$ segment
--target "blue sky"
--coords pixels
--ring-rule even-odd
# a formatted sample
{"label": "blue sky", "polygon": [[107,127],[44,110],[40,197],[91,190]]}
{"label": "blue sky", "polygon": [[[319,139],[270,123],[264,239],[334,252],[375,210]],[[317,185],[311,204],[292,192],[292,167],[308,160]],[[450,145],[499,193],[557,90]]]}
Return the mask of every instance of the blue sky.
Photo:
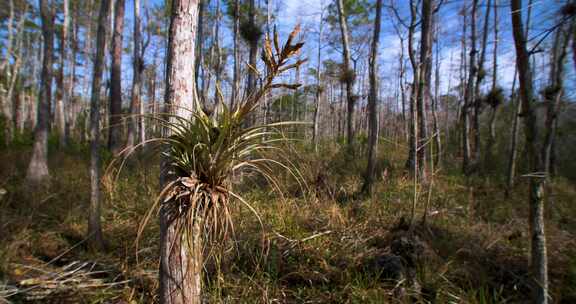
{"label": "blue sky", "polygon": [[[284,36],[299,22],[305,30],[302,38],[306,43],[302,55],[309,58],[309,67],[316,67],[317,33],[321,8],[327,6],[332,0],[270,0],[280,35]],[[457,85],[459,81],[458,68],[461,53],[460,40],[462,28],[462,19],[459,12],[463,5],[471,6],[472,0],[444,0],[444,4],[439,12],[440,32],[439,42],[441,66],[441,93],[448,91],[448,85]],[[400,52],[400,41],[392,25],[394,18],[390,11],[384,8],[383,12],[379,54],[380,74],[382,78],[382,86],[393,88],[397,82],[398,57]],[[500,39],[499,46],[499,84],[507,90],[511,87],[514,71],[515,56],[511,30],[509,0],[499,0]],[[534,43],[555,23],[558,9],[563,1],[551,0],[533,0],[532,23],[530,29],[530,43]],[[537,87],[544,85],[547,79],[547,73],[543,72],[548,59],[547,52],[534,55]],[[133,13],[133,0],[126,0],[126,15],[124,41],[127,48],[131,42]],[[130,88],[131,76],[131,54],[126,53],[123,60],[124,68],[123,80],[125,89]],[[489,75],[492,63],[492,48],[494,40],[490,30],[485,66]],[[232,48],[231,31],[226,22],[222,28],[223,46]],[[484,17],[485,0],[481,0],[477,20],[478,42],[481,33]],[[323,59],[332,58],[339,61],[341,56],[335,48],[324,47],[323,52]],[[576,87],[573,64],[567,64],[568,71],[566,85],[570,88]],[[400,8],[401,15],[408,19],[409,14],[407,0],[394,0],[395,4]],[[161,4],[163,0],[141,0],[143,5],[151,6]],[[371,25],[363,33],[351,33],[351,35],[371,35]],[[148,65],[153,60],[150,48],[146,58]],[[266,6],[266,0],[256,0],[257,5]],[[527,0],[524,0],[523,14],[525,18],[527,9]],[[567,95],[574,99],[574,90],[568,90]],[[548,40],[541,45],[546,48],[553,35],[550,35]],[[487,77],[486,84],[491,82],[491,76]],[[393,0],[384,0],[385,5]],[[164,55],[161,49],[159,55]],[[163,57],[155,59],[161,61]],[[214,5],[214,0],[209,5]],[[230,61],[227,66],[232,66]]]}

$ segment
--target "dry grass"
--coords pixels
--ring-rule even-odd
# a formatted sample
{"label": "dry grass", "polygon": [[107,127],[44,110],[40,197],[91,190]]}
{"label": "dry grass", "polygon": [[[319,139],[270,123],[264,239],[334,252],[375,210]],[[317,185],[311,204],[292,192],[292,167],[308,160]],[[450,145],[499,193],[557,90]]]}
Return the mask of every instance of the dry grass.
{"label": "dry grass", "polygon": [[[258,211],[264,221],[264,231],[249,209],[237,206],[232,209],[237,239],[228,248],[220,263],[222,273],[218,274],[213,259],[207,263],[206,298],[212,303],[381,303],[424,302],[434,293],[438,303],[515,303],[527,300],[526,265],[528,252],[526,190],[521,184],[509,199],[505,199],[496,182],[486,178],[467,181],[457,174],[439,172],[430,199],[430,213],[427,224],[417,226],[415,234],[421,249],[415,262],[415,284],[394,284],[382,279],[381,273],[373,267],[374,260],[395,250],[391,244],[408,236],[399,223],[410,212],[411,182],[402,175],[401,151],[381,160],[387,167],[386,179],[378,181],[373,199],[355,198],[353,194],[359,186],[362,161],[344,162],[336,148],[326,145],[322,160],[297,147],[299,169],[308,183],[310,192],[302,193],[285,173],[277,177],[284,185],[284,200],[278,200],[257,179],[247,178],[237,187]],[[51,188],[30,192],[22,182],[29,153],[1,151],[0,156],[0,187],[8,191],[0,202],[0,290],[23,289],[22,280],[40,278],[38,269],[57,274],[71,262],[96,263],[108,271],[100,276],[85,275],[105,285],[130,280],[110,287],[72,288],[52,295],[41,302],[99,303],[119,301],[146,303],[155,302],[158,228],[154,220],[142,236],[139,249],[140,263],[135,263],[134,244],[138,225],[158,191],[156,160],[133,160],[116,185],[114,195],[108,195],[104,206],[103,226],[107,244],[107,252],[92,254],[85,249],[83,241],[88,193],[87,159],[76,156],[78,152],[53,154],[50,163],[54,169]],[[574,203],[576,192],[573,185],[559,178],[551,185],[552,199],[548,206],[548,238],[552,295],[555,303],[569,303],[576,300],[576,247],[574,240],[576,210]],[[422,214],[427,188],[423,186],[418,214]],[[26,293],[6,298],[13,302],[25,301]],[[385,145],[379,151],[392,151],[391,146]]]}

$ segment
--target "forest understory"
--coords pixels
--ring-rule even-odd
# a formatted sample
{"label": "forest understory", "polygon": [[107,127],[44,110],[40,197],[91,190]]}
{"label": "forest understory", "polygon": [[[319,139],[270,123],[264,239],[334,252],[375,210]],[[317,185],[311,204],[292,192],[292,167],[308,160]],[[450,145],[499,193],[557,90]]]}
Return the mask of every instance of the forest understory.
{"label": "forest understory", "polygon": [[[344,155],[336,144],[322,144],[319,155],[298,146],[291,152],[306,183],[304,188],[280,173],[277,178],[286,184],[282,188],[283,200],[273,195],[263,181],[255,177],[244,176],[235,187],[241,190],[263,221],[263,227],[249,208],[233,203],[234,236],[221,248],[221,259],[206,262],[204,272],[205,302],[212,303],[522,303],[530,300],[528,268],[527,185],[521,180],[509,197],[505,196],[501,180],[492,175],[466,177],[448,163],[432,177],[432,183],[417,186],[416,224],[410,229],[411,209],[415,191],[414,184],[404,171],[402,157],[405,152],[396,145],[381,141],[379,149],[391,152],[379,160],[378,177],[372,199],[357,195],[365,162]],[[23,180],[30,149],[24,145],[18,149],[0,152],[0,187],[2,191],[0,214],[0,297],[15,303],[150,303],[157,301],[158,241],[158,224],[155,220],[145,229],[136,250],[137,229],[157,194],[158,158],[145,153],[133,158],[121,174],[115,186],[106,190],[101,221],[107,249],[95,253],[86,247],[85,238],[89,179],[84,173],[88,167],[87,148],[80,145],[51,153],[49,163],[55,167],[49,189],[30,189]],[[551,295],[554,303],[573,303],[576,299],[575,183],[556,177],[548,186],[551,195],[546,213]]]}

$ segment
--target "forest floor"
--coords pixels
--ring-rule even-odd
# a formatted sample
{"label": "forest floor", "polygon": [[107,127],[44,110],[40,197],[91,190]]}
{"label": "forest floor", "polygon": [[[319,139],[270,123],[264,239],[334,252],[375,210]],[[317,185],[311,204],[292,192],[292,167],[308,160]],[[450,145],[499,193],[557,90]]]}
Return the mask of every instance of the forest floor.
{"label": "forest floor", "polygon": [[[507,199],[504,194],[501,179],[490,176],[467,178],[458,173],[456,160],[445,161],[446,168],[435,173],[431,184],[416,187],[403,170],[403,151],[390,144],[380,146],[379,177],[372,198],[357,196],[365,163],[363,157],[347,158],[334,144],[323,147],[319,157],[305,149],[294,151],[292,159],[302,174],[306,185],[300,186],[281,172],[277,177],[282,181],[281,196],[273,192],[260,178],[248,176],[235,188],[256,210],[263,223],[246,207],[233,202],[234,235],[226,245],[219,263],[210,259],[206,264],[205,299],[209,303],[523,303],[530,298],[527,264],[529,251],[527,192],[525,183],[521,181]],[[158,193],[158,160],[154,157],[137,157],[130,161],[116,181],[106,178],[103,183],[104,198],[102,220],[106,246],[105,252],[91,253],[86,247],[85,236],[90,188],[88,173],[88,154],[85,147],[78,146],[64,151],[50,151],[51,187],[25,185],[24,177],[30,154],[29,147],[0,150],[0,223],[0,302],[83,303],[150,303],[156,301],[158,258],[158,224],[152,220],[136,244],[138,227]],[[576,188],[573,182],[556,177],[549,187],[551,195],[546,207],[549,266],[553,303],[576,303]],[[415,188],[418,192],[414,229],[409,225]]]}

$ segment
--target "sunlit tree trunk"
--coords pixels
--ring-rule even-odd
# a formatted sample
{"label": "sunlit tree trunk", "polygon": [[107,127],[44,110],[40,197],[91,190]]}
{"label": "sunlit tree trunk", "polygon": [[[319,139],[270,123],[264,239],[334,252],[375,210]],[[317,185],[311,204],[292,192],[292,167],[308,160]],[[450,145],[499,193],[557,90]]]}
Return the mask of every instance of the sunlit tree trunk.
{"label": "sunlit tree trunk", "polygon": [[[191,237],[192,249],[183,242],[188,242],[178,230],[172,213],[168,212],[165,208],[160,208],[160,215],[160,303],[173,304],[201,304],[201,276],[203,263],[201,250],[202,238],[198,220]],[[194,109],[196,95],[194,62],[196,49],[195,47],[198,11],[198,0],[174,0],[172,3],[167,56],[165,104],[165,112],[174,114],[183,117],[190,118],[190,111]],[[162,166],[160,180],[163,185],[176,177],[168,162],[164,160]]]}
{"label": "sunlit tree trunk", "polygon": [[[204,15],[206,8],[206,1],[209,5],[209,0],[198,0],[198,21],[196,41],[196,47],[195,70],[195,84],[198,89],[198,94],[201,99],[203,98],[204,92],[202,89],[206,80],[205,77],[202,77],[202,86],[200,83],[200,69],[202,65],[203,50],[204,36]],[[206,76],[204,74],[201,76]],[[201,69],[204,71],[204,68]]]}
{"label": "sunlit tree trunk", "polygon": [[480,56],[478,60],[478,64],[474,88],[474,101],[473,106],[474,110],[473,121],[474,149],[472,158],[474,170],[477,170],[481,159],[481,141],[480,137],[481,133],[480,126],[481,104],[480,87],[486,75],[484,67],[486,49],[489,27],[489,20],[491,9],[491,0],[488,0],[486,4],[485,15],[481,43]]}
{"label": "sunlit tree trunk", "polygon": [[551,170],[553,155],[553,146],[555,141],[557,129],[557,123],[561,105],[564,94],[564,78],[565,60],[567,56],[567,50],[570,39],[570,35],[574,29],[576,22],[572,22],[564,24],[557,29],[551,53],[550,64],[551,62],[549,86],[544,91],[544,96],[546,100],[547,108],[545,123],[545,133],[543,145],[541,149],[542,158],[543,158],[545,171],[548,177],[551,175]]}
{"label": "sunlit tree trunk", "polygon": [[529,190],[529,221],[531,240],[531,271],[534,303],[544,304],[549,302],[548,287],[547,254],[544,215],[544,199],[546,175],[545,168],[545,160],[538,147],[538,135],[537,120],[534,102],[532,72],[530,66],[530,55],[526,47],[525,35],[523,31],[522,10],[521,0],[511,0],[511,14],[514,42],[516,53],[516,63],[518,71],[523,118],[525,128],[526,146],[526,152],[531,172]]}
{"label": "sunlit tree trunk", "polygon": [[[492,82],[491,91],[495,93],[498,88],[498,78],[497,80],[498,72],[498,40],[499,38],[498,33],[499,29],[498,28],[499,24],[498,15],[498,0],[494,0],[493,8],[494,12],[494,44],[493,55]],[[491,111],[489,121],[489,130],[488,139],[486,147],[484,164],[485,166],[492,160],[494,153],[493,151],[496,140],[496,119],[498,112],[500,104],[491,105]]]}
{"label": "sunlit tree trunk", "polygon": [[419,79],[419,74],[420,70],[416,58],[414,47],[414,33],[416,29],[417,17],[417,7],[413,0],[410,0],[410,24],[408,28],[408,54],[412,69],[413,78],[410,95],[410,102],[409,106],[410,116],[409,151],[405,167],[408,169],[411,174],[417,173],[418,163],[417,151],[418,149],[418,122],[417,99]]}
{"label": "sunlit tree trunk", "polygon": [[471,171],[472,161],[470,139],[470,111],[475,102],[474,87],[477,70],[476,61],[476,55],[477,51],[476,46],[476,20],[478,0],[473,0],[471,16],[470,17],[470,41],[469,70],[468,79],[464,95],[464,105],[462,110],[463,124],[462,136],[463,138],[463,172],[468,175]]}
{"label": "sunlit tree trunk", "polygon": [[[258,44],[258,37],[254,36],[250,37],[250,41],[248,41],[249,45],[249,63],[252,67],[256,68],[256,64]],[[252,69],[249,69],[248,73],[246,91],[246,96],[250,95],[255,90],[257,83],[257,79],[255,73]],[[253,29],[255,29],[257,25],[255,20],[256,14],[255,0],[249,0],[249,14],[248,18],[249,22],[249,26]]]}
{"label": "sunlit tree trunk", "polygon": [[340,27],[343,51],[343,70],[346,88],[347,105],[346,128],[346,134],[348,149],[351,153],[353,151],[354,141],[353,120],[355,100],[355,96],[353,95],[354,77],[354,70],[351,68],[350,63],[351,58],[348,31],[348,27],[344,10],[343,0],[336,0],[338,11],[339,23]]}
{"label": "sunlit tree trunk", "polygon": [[111,52],[112,64],[111,62],[110,89],[109,130],[108,145],[108,149],[116,156],[122,149],[122,134],[121,117],[120,117],[122,110],[122,62],[124,14],[125,10],[125,0],[115,0],[113,35],[112,39]]}
{"label": "sunlit tree trunk", "polygon": [[440,87],[440,50],[438,41],[439,29],[438,23],[436,23],[435,40],[436,45],[435,76],[434,96],[432,100],[432,103],[431,107],[433,123],[433,134],[435,145],[435,149],[433,152],[435,156],[433,160],[435,165],[438,166],[440,165],[442,151],[440,131],[438,116],[439,93]]}
{"label": "sunlit tree trunk", "polygon": [[134,0],[134,36],[133,65],[133,77],[131,93],[130,114],[132,117],[129,121],[128,126],[127,147],[134,147],[141,137],[141,130],[139,130],[140,122],[143,118],[139,116],[142,106],[143,108],[141,97],[141,81],[144,65],[142,57],[141,46],[140,11],[140,0]]}
{"label": "sunlit tree trunk", "polygon": [[[509,154],[509,159],[507,169],[507,181],[506,194],[509,194],[513,187],[515,181],[517,157],[518,153],[518,146],[520,127],[520,123],[522,108],[522,103],[517,93],[515,92],[516,86],[515,86],[517,78],[518,71],[518,67],[516,65],[515,69],[512,88],[512,101],[516,100],[513,125],[511,136],[511,142]],[[533,0],[529,0],[527,10],[526,26],[524,30],[524,36],[527,40],[529,36],[529,31],[530,25]]]}
{"label": "sunlit tree trunk", "polygon": [[369,127],[368,150],[368,163],[364,179],[363,192],[370,194],[371,191],[375,173],[378,132],[378,108],[377,104],[378,100],[378,85],[377,81],[378,65],[378,50],[380,34],[381,20],[382,0],[377,0],[376,5],[376,11],[370,57],[369,62],[369,78],[370,86],[368,98],[368,113]]}
{"label": "sunlit tree trunk", "polygon": [[101,212],[100,189],[100,156],[99,152],[100,142],[100,101],[101,81],[103,70],[106,45],[106,37],[110,0],[101,0],[100,9],[98,20],[98,25],[96,41],[96,54],[94,59],[92,85],[90,107],[90,167],[91,189],[90,203],[88,225],[88,236],[90,247],[96,250],[101,250],[104,246],[100,220]]}
{"label": "sunlit tree trunk", "polygon": [[57,89],[55,109],[55,113],[56,127],[58,135],[60,148],[66,146],[67,139],[66,136],[66,107],[68,107],[68,103],[66,83],[65,68],[67,58],[68,48],[67,41],[69,17],[68,6],[68,0],[63,0],[63,22],[61,26],[60,47],[60,55],[59,70],[57,78]]}
{"label": "sunlit tree trunk", "polygon": [[239,99],[240,85],[240,65],[239,50],[240,46],[239,41],[239,25],[240,7],[239,0],[234,0],[234,17],[233,24],[234,22],[233,31],[233,39],[234,45],[233,49],[234,63],[233,80],[233,84],[230,105],[230,109],[234,108],[235,102]]}
{"label": "sunlit tree trunk", "polygon": [[419,77],[417,89],[417,107],[419,124],[418,149],[417,154],[421,179],[426,179],[427,176],[426,171],[427,163],[426,159],[427,155],[428,128],[427,123],[426,107],[430,98],[431,68],[432,21],[432,10],[434,5],[433,0],[422,0],[422,6],[421,37],[420,46]]}
{"label": "sunlit tree trunk", "polygon": [[321,53],[323,29],[323,11],[321,11],[319,28],[318,41],[317,64],[316,76],[317,80],[316,103],[313,120],[313,128],[312,141],[314,148],[315,152],[318,152],[318,143],[319,139],[318,136],[320,115],[321,107],[322,87],[321,58],[322,58]]}
{"label": "sunlit tree trunk", "polygon": [[38,96],[37,117],[37,121],[34,134],[34,140],[32,156],[27,172],[26,180],[35,183],[39,183],[46,180],[50,177],[47,163],[48,153],[48,141],[50,118],[52,71],[52,64],[54,32],[54,4],[47,0],[39,0],[39,4],[42,24],[42,33],[44,40],[43,57],[40,88],[40,92]]}

